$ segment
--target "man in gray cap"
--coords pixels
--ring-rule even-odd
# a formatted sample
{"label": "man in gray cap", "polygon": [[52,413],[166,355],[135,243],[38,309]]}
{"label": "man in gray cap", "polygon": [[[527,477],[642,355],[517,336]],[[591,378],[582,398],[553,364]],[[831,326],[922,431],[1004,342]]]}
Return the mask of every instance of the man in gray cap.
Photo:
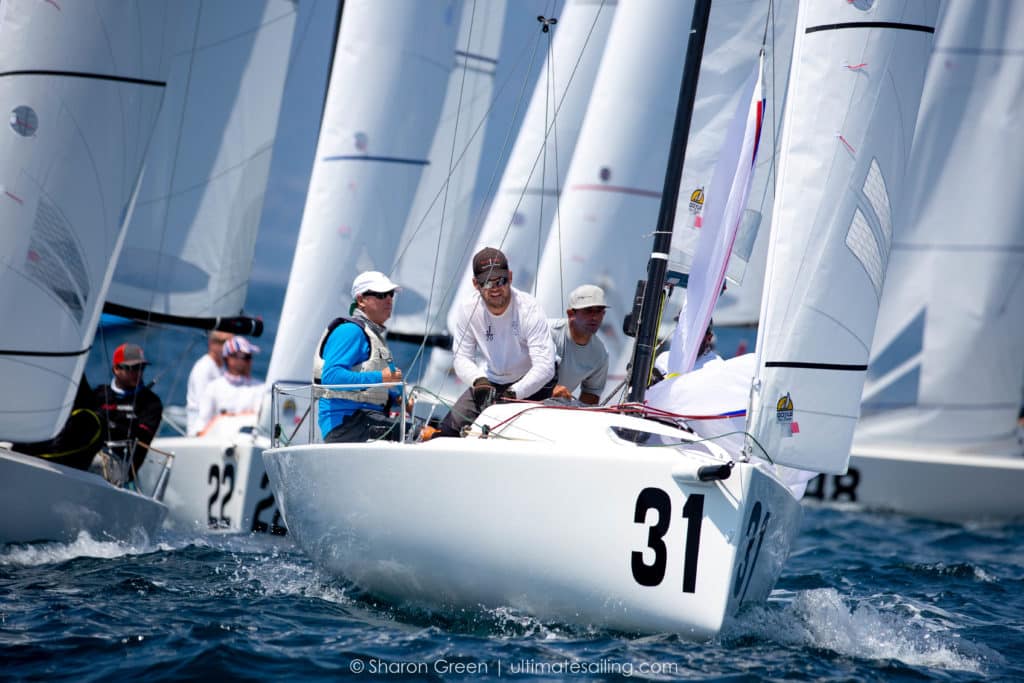
{"label": "man in gray cap", "polygon": [[607,306],[603,290],[595,285],[585,284],[575,289],[570,295],[566,318],[550,321],[553,341],[556,347],[557,367],[557,384],[552,395],[561,398],[572,398],[576,388],[580,389],[579,399],[583,404],[596,405],[605,386],[608,372],[608,353],[602,342],[596,335],[602,324]]}

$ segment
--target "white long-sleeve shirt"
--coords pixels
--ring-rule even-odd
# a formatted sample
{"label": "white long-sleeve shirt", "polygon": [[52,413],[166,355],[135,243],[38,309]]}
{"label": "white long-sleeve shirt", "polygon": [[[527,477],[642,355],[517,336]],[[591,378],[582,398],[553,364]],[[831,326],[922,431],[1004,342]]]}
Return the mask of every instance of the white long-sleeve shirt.
{"label": "white long-sleeve shirt", "polygon": [[251,377],[239,377],[225,373],[207,385],[201,398],[197,430],[189,435],[196,435],[205,430],[216,415],[224,414],[255,413],[260,409],[264,391],[264,383]]}
{"label": "white long-sleeve shirt", "polygon": [[496,384],[510,384],[517,397],[525,398],[535,393],[554,376],[555,349],[547,319],[537,301],[527,293],[511,288],[511,301],[505,312],[497,316],[489,312],[478,291],[455,309],[453,344],[455,372],[464,383],[471,386],[476,379],[483,377]]}
{"label": "white long-sleeve shirt", "polygon": [[187,423],[187,430],[189,434],[198,434],[206,424],[200,422],[200,402],[207,385],[224,373],[208,352],[196,361],[189,375],[187,387],[187,401],[186,405]]}

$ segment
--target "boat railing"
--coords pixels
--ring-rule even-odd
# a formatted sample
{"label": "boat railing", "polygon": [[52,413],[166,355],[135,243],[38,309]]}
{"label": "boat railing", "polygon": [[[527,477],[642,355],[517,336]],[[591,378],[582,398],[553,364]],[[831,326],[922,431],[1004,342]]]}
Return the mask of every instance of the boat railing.
{"label": "boat railing", "polygon": [[336,392],[348,392],[376,388],[400,388],[401,400],[399,407],[399,439],[404,442],[407,431],[407,413],[402,407],[407,404],[407,388],[405,382],[391,382],[348,384],[315,384],[292,381],[279,381],[272,384],[271,401],[271,446],[275,448],[281,446],[296,445],[300,443],[321,443],[322,439],[317,423],[317,402],[322,399],[343,398]]}

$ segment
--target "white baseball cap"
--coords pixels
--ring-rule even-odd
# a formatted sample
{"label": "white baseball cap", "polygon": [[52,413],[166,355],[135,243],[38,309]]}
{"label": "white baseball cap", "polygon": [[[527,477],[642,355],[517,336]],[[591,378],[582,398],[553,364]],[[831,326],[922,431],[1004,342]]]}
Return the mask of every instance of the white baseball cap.
{"label": "white baseball cap", "polygon": [[370,291],[375,292],[384,293],[399,289],[399,286],[393,282],[385,275],[378,271],[367,271],[358,275],[353,282],[351,292],[353,299],[359,295]]}
{"label": "white baseball cap", "polygon": [[569,299],[569,309],[576,310],[591,307],[607,307],[603,290],[599,286],[586,284],[578,287],[571,292]]}

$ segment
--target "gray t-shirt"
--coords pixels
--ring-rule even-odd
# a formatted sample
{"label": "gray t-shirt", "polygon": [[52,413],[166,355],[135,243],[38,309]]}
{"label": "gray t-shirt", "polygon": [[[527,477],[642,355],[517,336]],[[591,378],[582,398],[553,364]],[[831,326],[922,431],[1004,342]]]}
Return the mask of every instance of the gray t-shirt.
{"label": "gray t-shirt", "polygon": [[556,349],[558,384],[564,385],[573,393],[579,387],[585,392],[601,396],[606,383],[608,370],[608,354],[604,345],[596,335],[585,345],[580,345],[573,341],[569,333],[568,319],[549,320],[552,336]]}

